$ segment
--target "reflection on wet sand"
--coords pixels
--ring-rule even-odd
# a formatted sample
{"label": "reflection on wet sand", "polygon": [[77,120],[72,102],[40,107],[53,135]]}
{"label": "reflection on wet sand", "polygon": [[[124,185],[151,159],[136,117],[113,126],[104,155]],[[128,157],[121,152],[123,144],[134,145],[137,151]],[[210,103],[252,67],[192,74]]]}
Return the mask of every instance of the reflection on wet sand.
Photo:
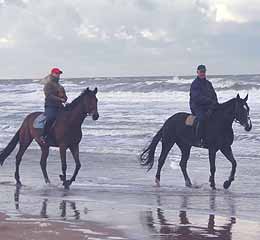
{"label": "reflection on wet sand", "polygon": [[[159,206],[155,210],[147,211],[143,212],[141,216],[141,220],[146,227],[150,233],[152,239],[169,240],[173,239],[190,240],[198,240],[213,239],[211,238],[222,240],[232,240],[232,228],[236,221],[236,217],[231,217],[224,220],[221,217],[221,223],[216,225],[216,218],[214,214],[210,214],[206,217],[197,216],[191,213],[190,212],[191,217],[189,217],[189,213],[185,210],[180,210],[178,216],[174,215],[169,211],[164,211],[161,206],[161,200],[159,195],[157,201]],[[214,211],[216,207],[216,196],[213,192],[210,196],[210,210]],[[188,209],[188,196],[182,196],[182,201],[180,209]],[[234,212],[234,206],[233,201],[229,208],[233,214]]]}
{"label": "reflection on wet sand", "polygon": [[[141,205],[135,205],[130,202],[116,201],[114,203],[101,201],[104,197],[100,200],[94,201],[84,201],[80,200],[72,201],[68,192],[58,192],[58,198],[52,196],[56,194],[50,194],[50,189],[46,195],[41,189],[40,198],[33,199],[33,211],[29,208],[28,212],[28,202],[24,202],[20,199],[19,205],[19,195],[24,193],[17,187],[14,194],[15,207],[21,213],[25,212],[26,216],[30,210],[30,217],[54,220],[66,220],[65,222],[73,223],[74,228],[84,225],[88,228],[91,221],[94,222],[93,229],[100,223],[115,229],[123,229],[122,233],[131,237],[126,239],[145,240],[151,239],[158,240],[203,240],[207,239],[228,240],[259,239],[259,223],[237,219],[234,217],[220,217],[218,213],[220,209],[224,209],[224,216],[236,216],[236,199],[232,193],[228,192],[221,195],[216,192],[209,192],[209,195],[200,196],[199,194],[193,195],[189,193],[185,194],[170,196],[165,194],[164,192],[151,195],[149,207]],[[120,196],[130,199],[131,195],[125,195],[120,192]],[[64,195],[67,199],[62,199]],[[136,198],[136,195],[131,196]],[[153,208],[152,206],[158,206]]]}
{"label": "reflection on wet sand", "polygon": [[[68,209],[69,209],[73,211],[73,216],[69,215],[70,219],[71,217],[75,220],[80,220],[80,211],[77,209],[76,204],[74,201],[64,200],[62,200],[59,205],[58,207],[60,210],[60,217],[64,220],[68,219],[67,218],[67,213]],[[43,200],[42,205],[40,213],[40,217],[45,218],[49,218],[48,213],[48,199],[46,198],[44,199]],[[18,210],[19,210],[19,203],[20,191],[21,187],[16,187],[14,195],[15,208]],[[85,215],[87,212],[88,211],[84,211]]]}
{"label": "reflection on wet sand", "polygon": [[20,189],[21,187],[20,186],[16,186],[15,192],[14,195],[14,201],[16,210],[20,209],[19,208],[19,204],[20,194]]}
{"label": "reflection on wet sand", "polygon": [[[73,239],[77,240],[88,239],[102,239],[106,240],[115,239],[126,239],[123,232],[110,226],[94,221],[82,220],[80,212],[77,208],[76,202],[68,200],[53,200],[45,198],[35,199],[26,199],[29,201],[24,201],[24,198],[20,199],[20,195],[23,191],[20,187],[16,187],[13,195],[15,207],[19,214],[11,216],[0,213],[0,228],[1,230],[0,239],[16,240],[21,239],[32,240],[37,239],[41,240],[52,239],[58,239],[69,240]],[[89,212],[85,209],[81,211],[86,215]],[[40,211],[37,210],[39,206]]]}
{"label": "reflection on wet sand", "polygon": [[60,204],[61,213],[61,217],[65,219],[66,219],[67,213],[67,204],[69,204],[71,210],[72,209],[74,213],[74,215],[73,216],[75,220],[79,220],[80,218],[80,213],[78,209],[77,211],[76,204],[74,201],[69,201],[63,200]]}
{"label": "reflection on wet sand", "polygon": [[213,236],[215,240],[216,239],[227,240],[232,240],[232,225],[236,223],[236,219],[232,217],[225,223],[220,226],[215,225],[215,216],[212,214],[209,215],[207,222],[207,226],[203,227],[196,224],[196,220],[192,224],[192,220],[190,220],[186,211],[179,211],[179,223],[172,223],[168,220],[167,220],[165,216],[164,211],[159,208],[158,207],[156,217],[151,212],[147,212],[146,221],[147,219],[147,225],[152,234],[151,235],[155,237],[158,236],[163,240],[176,239],[177,236],[179,240],[180,239],[188,239],[186,240],[199,239],[203,240],[206,239],[212,239]]}

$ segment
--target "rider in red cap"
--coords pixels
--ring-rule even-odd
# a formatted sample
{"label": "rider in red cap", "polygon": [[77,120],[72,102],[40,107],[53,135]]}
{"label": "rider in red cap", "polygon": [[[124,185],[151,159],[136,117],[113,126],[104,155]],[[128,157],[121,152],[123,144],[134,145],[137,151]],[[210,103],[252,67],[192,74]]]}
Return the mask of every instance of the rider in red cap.
{"label": "rider in red cap", "polygon": [[60,74],[64,73],[58,68],[53,68],[51,71],[51,75],[53,75],[57,77],[56,75],[58,75],[59,78]]}
{"label": "rider in red cap", "polygon": [[63,72],[58,68],[53,68],[48,76],[44,78],[44,85],[45,103],[44,107],[45,107],[46,122],[45,126],[41,140],[42,144],[46,144],[46,138],[50,129],[56,118],[60,110],[64,107],[63,105],[67,100],[67,98],[65,90],[63,86],[59,83],[60,77],[60,76]]}

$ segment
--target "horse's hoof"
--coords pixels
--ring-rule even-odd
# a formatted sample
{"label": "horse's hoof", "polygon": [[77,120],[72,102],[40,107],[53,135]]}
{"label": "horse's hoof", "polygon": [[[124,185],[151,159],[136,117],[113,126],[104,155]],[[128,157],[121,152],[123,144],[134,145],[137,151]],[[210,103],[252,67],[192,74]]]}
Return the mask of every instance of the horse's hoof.
{"label": "horse's hoof", "polygon": [[228,181],[228,180],[224,182],[223,187],[224,189],[228,189],[230,187],[231,183],[231,181]]}
{"label": "horse's hoof", "polygon": [[160,180],[156,178],[155,181],[156,187],[160,187]]}
{"label": "horse's hoof", "polygon": [[51,184],[50,180],[49,179],[45,179],[45,183],[47,184]]}
{"label": "horse's hoof", "polygon": [[65,180],[64,175],[59,175],[61,181],[64,181]]}
{"label": "horse's hoof", "polygon": [[71,181],[69,180],[67,180],[63,182],[63,185],[66,190],[69,190],[70,189]]}
{"label": "horse's hoof", "polygon": [[212,189],[212,190],[216,190],[216,188],[215,183],[211,183],[210,186]]}
{"label": "horse's hoof", "polygon": [[189,181],[185,181],[185,186],[191,188],[192,187],[192,183]]}

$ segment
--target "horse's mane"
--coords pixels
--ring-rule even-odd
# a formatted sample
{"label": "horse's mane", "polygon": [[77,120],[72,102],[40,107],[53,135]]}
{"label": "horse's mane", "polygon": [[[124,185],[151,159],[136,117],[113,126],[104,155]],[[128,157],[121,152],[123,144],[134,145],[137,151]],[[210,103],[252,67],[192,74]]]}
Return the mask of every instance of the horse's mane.
{"label": "horse's mane", "polygon": [[225,108],[230,105],[234,103],[236,100],[236,98],[233,98],[223,103],[217,105],[217,109],[221,109]]}
{"label": "horse's mane", "polygon": [[223,103],[218,104],[213,110],[213,115],[218,119],[222,119],[225,115],[225,117],[228,116],[232,116],[232,114],[235,109],[235,104],[237,99],[235,98],[233,98]]}
{"label": "horse's mane", "polygon": [[93,94],[94,96],[94,93],[87,88],[88,89],[86,89],[83,91],[82,92],[78,97],[74,99],[71,103],[67,104],[66,105],[64,108],[65,111],[69,111],[73,109],[80,103],[82,99],[85,95],[89,95]]}

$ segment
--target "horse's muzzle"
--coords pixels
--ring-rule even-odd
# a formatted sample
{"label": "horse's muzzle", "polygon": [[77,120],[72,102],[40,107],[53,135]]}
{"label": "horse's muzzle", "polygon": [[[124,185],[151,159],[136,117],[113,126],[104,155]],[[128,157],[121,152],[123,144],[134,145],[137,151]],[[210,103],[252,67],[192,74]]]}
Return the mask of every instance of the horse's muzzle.
{"label": "horse's muzzle", "polygon": [[94,113],[92,116],[92,119],[95,121],[99,119],[99,114],[98,113]]}
{"label": "horse's muzzle", "polygon": [[246,131],[250,131],[252,128],[252,123],[250,118],[248,118],[248,120],[246,124],[245,125],[245,129]]}

